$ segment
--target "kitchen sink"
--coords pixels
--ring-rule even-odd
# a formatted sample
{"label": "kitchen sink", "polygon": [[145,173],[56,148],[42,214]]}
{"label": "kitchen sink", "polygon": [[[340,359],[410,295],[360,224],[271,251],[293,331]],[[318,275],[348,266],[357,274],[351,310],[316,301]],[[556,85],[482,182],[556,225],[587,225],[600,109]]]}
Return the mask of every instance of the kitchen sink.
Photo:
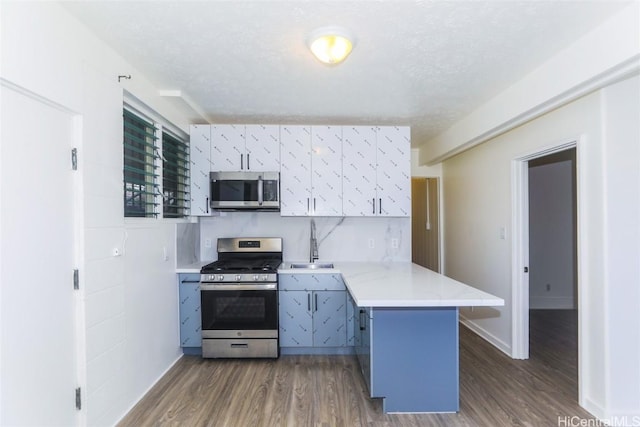
{"label": "kitchen sink", "polygon": [[334,268],[334,264],[332,263],[292,263],[290,267],[290,268],[295,269],[330,269]]}

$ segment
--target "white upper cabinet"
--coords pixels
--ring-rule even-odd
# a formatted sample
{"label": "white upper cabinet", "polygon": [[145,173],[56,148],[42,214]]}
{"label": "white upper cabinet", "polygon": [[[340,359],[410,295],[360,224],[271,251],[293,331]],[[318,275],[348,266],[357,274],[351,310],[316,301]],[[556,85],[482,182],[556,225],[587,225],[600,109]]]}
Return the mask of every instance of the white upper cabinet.
{"label": "white upper cabinet", "polygon": [[376,208],[378,215],[401,217],[410,216],[411,210],[410,144],[410,127],[383,126],[377,128],[377,200],[378,204]]}
{"label": "white upper cabinet", "polygon": [[376,198],[376,128],[371,126],[344,126],[343,131],[343,211],[345,216],[375,216]]}
{"label": "white upper cabinet", "polygon": [[211,157],[212,171],[280,171],[279,147],[279,125],[212,125],[211,130]]}
{"label": "white upper cabinet", "polygon": [[304,216],[309,215],[311,199],[311,128],[307,126],[280,126],[281,189],[281,216]]}
{"label": "white upper cabinet", "polygon": [[246,159],[245,170],[267,172],[280,171],[280,125],[246,125],[245,134],[245,139]]}
{"label": "white upper cabinet", "polygon": [[342,196],[342,126],[312,126],[311,148],[312,190],[310,208],[310,214],[317,216],[343,216]]}
{"label": "white upper cabinet", "polygon": [[282,126],[280,134],[281,150],[281,216],[342,216],[342,172],[341,159],[342,153],[341,126]]}
{"label": "white upper cabinet", "polygon": [[246,156],[245,149],[245,125],[211,125],[211,171],[239,171],[245,169]]}
{"label": "white upper cabinet", "polygon": [[410,128],[389,126],[380,127],[358,126],[344,126],[343,131],[343,192],[344,196],[343,207],[345,216],[394,216],[401,217],[410,216],[411,203],[410,190]]}
{"label": "white upper cabinet", "polygon": [[210,215],[209,200],[209,173],[211,169],[210,156],[211,134],[211,125],[190,125],[190,161],[191,165],[190,178],[191,187],[190,188],[190,205],[191,215],[197,216]]}

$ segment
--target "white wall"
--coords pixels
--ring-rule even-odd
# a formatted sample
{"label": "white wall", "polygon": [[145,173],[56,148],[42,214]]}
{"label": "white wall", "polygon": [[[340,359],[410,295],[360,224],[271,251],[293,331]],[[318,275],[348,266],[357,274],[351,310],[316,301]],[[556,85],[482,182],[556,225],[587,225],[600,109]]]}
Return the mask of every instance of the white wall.
{"label": "white wall", "polygon": [[529,305],[530,309],[569,309],[576,308],[574,297],[575,278],[575,224],[573,210],[573,172],[571,159],[532,166],[529,167]]}
{"label": "white wall", "polygon": [[[123,88],[127,90],[182,129],[187,129],[186,119],[169,104],[159,97],[153,84],[93,35],[58,4],[51,2],[1,2],[2,31],[2,79],[60,104],[77,113],[79,120],[79,153],[81,181],[81,253],[78,261],[85,315],[81,320],[81,376],[84,390],[83,421],[92,426],[115,424],[180,355],[175,274],[175,222],[149,219],[125,220],[123,216],[122,171],[122,114]],[[132,79],[119,84],[116,77],[122,74],[132,74]],[[2,210],[24,208],[20,206],[3,206]],[[119,249],[122,256],[113,257],[113,248]],[[170,260],[163,259],[165,246]],[[56,242],[43,242],[55,246]]]}
{"label": "white wall", "polygon": [[[315,217],[320,261],[411,261],[411,222],[409,218],[359,218]],[[277,213],[259,212],[230,212],[218,217],[200,218],[201,231],[200,240],[202,248],[200,257],[203,261],[216,259],[216,242],[219,237],[283,237],[283,257],[289,261],[309,261],[310,218],[300,217],[282,217]],[[397,248],[392,245],[395,238],[399,244]],[[211,243],[211,247],[207,247],[207,238]],[[373,240],[373,249],[368,245]]]}
{"label": "white wall", "polygon": [[[511,245],[511,168],[513,160],[572,139],[577,139],[579,268],[580,326],[580,404],[601,419],[623,414],[640,414],[640,340],[637,315],[640,300],[638,291],[640,250],[638,244],[640,178],[638,173],[640,139],[638,135],[638,76],[632,79],[589,95],[450,159],[443,163],[445,227],[444,236],[446,257],[445,274],[511,301],[511,270],[513,249]],[[506,353],[511,354],[511,303],[494,309],[460,310],[464,321]],[[499,229],[506,226],[507,238],[501,241]]]}
{"label": "white wall", "polygon": [[604,316],[605,340],[599,343],[605,350],[606,362],[604,366],[607,404],[606,411],[607,416],[617,415],[640,416],[640,322],[638,314],[640,310],[640,78],[636,77],[607,88],[602,92],[604,132],[603,159],[604,167],[604,244],[600,251],[604,266],[605,311]]}

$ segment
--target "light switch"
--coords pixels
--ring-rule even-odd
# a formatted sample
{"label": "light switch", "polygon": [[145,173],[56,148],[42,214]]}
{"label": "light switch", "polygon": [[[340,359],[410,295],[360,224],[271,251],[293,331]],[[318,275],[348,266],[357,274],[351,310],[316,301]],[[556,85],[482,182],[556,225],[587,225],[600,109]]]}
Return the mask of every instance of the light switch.
{"label": "light switch", "polygon": [[503,226],[501,227],[500,228],[500,239],[502,240],[506,240],[506,228],[507,227]]}

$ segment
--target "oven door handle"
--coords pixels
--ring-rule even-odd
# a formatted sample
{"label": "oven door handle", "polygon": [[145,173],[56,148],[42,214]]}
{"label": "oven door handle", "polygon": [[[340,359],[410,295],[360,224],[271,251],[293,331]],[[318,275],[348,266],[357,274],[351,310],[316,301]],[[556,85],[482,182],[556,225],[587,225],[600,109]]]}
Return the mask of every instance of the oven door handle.
{"label": "oven door handle", "polygon": [[263,205],[264,197],[264,184],[262,175],[261,174],[258,178],[258,205],[261,206]]}
{"label": "oven door handle", "polygon": [[206,284],[200,283],[200,291],[213,291],[246,290],[277,290],[277,283],[263,284],[248,283],[230,284]]}

